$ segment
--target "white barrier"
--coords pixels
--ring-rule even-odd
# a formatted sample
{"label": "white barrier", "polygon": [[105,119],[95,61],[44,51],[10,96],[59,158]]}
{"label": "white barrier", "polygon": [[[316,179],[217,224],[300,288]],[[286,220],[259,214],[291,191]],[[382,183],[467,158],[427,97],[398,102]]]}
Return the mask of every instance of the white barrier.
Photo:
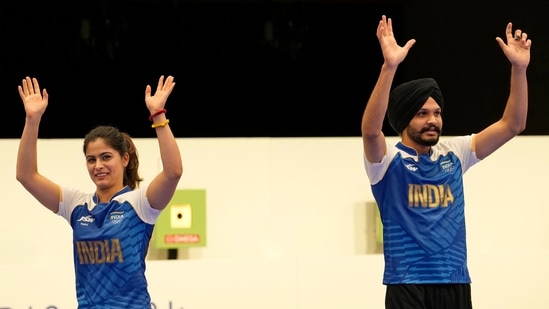
{"label": "white barrier", "polygon": [[[383,309],[385,288],[381,283],[383,264],[382,255],[350,256],[267,260],[241,259],[178,260],[148,261],[147,275],[154,309],[331,309],[335,308],[356,309]],[[549,261],[549,253],[511,253],[503,254],[494,252],[470,255],[473,301],[475,308],[498,309],[549,309],[549,300],[545,297],[549,267],[547,263],[537,264],[528,261]],[[74,280],[72,264],[33,264],[0,265],[0,309],[75,309]]]}

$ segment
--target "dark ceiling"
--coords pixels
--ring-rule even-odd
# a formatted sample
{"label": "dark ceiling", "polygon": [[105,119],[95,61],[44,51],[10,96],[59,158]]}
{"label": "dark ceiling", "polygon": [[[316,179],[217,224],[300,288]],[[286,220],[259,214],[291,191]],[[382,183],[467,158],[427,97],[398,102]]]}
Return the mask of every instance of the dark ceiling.
{"label": "dark ceiling", "polygon": [[549,126],[544,118],[548,108],[545,99],[548,86],[548,61],[543,61],[548,47],[544,11],[537,3],[515,9],[501,2],[491,2],[400,1],[332,0],[286,1],[233,0],[213,1],[8,1],[0,3],[0,36],[2,40],[2,93],[6,93],[4,122],[10,122],[0,132],[0,138],[19,138],[26,117],[16,87],[26,75],[37,77],[50,94],[49,105],[41,125],[40,136],[46,138],[80,138],[96,124],[113,124],[137,137],[153,136],[143,98],[146,83],[154,86],[160,74],[174,75],[177,85],[166,106],[171,126],[177,137],[244,137],[359,136],[361,115],[380,68],[382,60],[375,32],[380,15],[386,14],[394,19],[396,38],[402,43],[411,38],[418,40],[398,72],[395,83],[413,78],[431,76],[439,81],[447,102],[444,117],[446,135],[467,134],[481,129],[500,117],[507,97],[510,67],[494,38],[504,34],[506,23],[512,21],[527,31],[534,42],[530,70],[530,115],[526,135],[549,135]]}

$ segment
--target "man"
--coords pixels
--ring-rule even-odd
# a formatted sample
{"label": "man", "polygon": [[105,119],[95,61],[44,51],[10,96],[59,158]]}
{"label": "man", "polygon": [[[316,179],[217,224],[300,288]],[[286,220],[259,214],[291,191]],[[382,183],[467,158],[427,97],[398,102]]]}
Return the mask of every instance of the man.
{"label": "man", "polygon": [[[462,175],[473,165],[485,158],[525,129],[528,103],[527,67],[529,63],[531,42],[526,33],[517,28],[513,33],[512,24],[508,23],[505,33],[507,42],[497,36],[496,41],[511,64],[511,80],[509,97],[502,118],[480,132],[470,135],[455,137],[439,142],[443,124],[442,115],[444,104],[442,93],[436,81],[431,78],[422,78],[402,84],[391,91],[392,83],[398,66],[404,59],[416,41],[412,38],[400,47],[394,37],[391,19],[383,15],[376,29],[384,60],[378,79],[364,111],[361,125],[364,150],[364,163],[374,197],[379,207],[383,228],[385,269],[382,283],[386,286],[385,305],[387,309],[471,309],[472,305],[469,272],[467,266],[467,258]],[[388,145],[382,130],[385,114],[393,130],[397,131],[402,140],[395,145]]]}

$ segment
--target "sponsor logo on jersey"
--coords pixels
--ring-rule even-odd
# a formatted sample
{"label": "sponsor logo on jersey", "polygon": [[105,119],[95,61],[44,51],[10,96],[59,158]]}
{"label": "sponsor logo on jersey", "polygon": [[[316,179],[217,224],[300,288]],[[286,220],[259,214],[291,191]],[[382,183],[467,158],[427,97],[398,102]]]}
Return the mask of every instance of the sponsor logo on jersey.
{"label": "sponsor logo on jersey", "polygon": [[418,169],[417,165],[416,167],[415,164],[406,164],[405,167],[409,170],[413,172],[417,171]]}
{"label": "sponsor logo on jersey", "polygon": [[86,226],[90,224],[88,223],[92,223],[96,220],[95,219],[92,215],[89,215],[85,216],[81,216],[77,221],[78,223],[79,221],[81,225],[85,225]]}

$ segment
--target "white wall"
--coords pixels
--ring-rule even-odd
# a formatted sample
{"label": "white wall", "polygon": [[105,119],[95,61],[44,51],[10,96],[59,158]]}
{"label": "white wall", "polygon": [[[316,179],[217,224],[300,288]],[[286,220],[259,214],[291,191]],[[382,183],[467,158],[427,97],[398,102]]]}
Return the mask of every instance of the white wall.
{"label": "white wall", "polygon": [[[383,308],[384,288],[381,284],[383,262],[381,254],[366,254],[368,233],[372,231],[366,220],[366,203],[373,200],[362,163],[362,145],[359,137],[343,138],[260,138],[178,139],[184,160],[184,175],[180,183],[180,189],[207,189],[207,247],[186,249],[181,255],[186,259],[175,261],[148,260],[148,273],[151,292],[157,308],[213,309],[224,308],[275,308],[312,309],[342,307],[347,309]],[[473,299],[475,307],[504,309],[519,308],[549,308],[549,302],[543,292],[549,290],[549,226],[546,222],[549,214],[546,176],[549,172],[549,164],[544,160],[549,146],[549,136],[519,136],[465,174],[465,187],[470,269],[473,281]],[[54,305],[58,308],[75,307],[72,265],[71,231],[67,223],[38,204],[15,179],[15,162],[18,140],[0,140],[0,163],[3,203],[0,229],[0,308],[43,308]],[[82,152],[82,140],[52,140],[39,140],[39,165],[41,172],[60,184],[70,184],[82,189],[93,190],[93,184],[88,177]],[[141,173],[147,183],[159,169],[158,149],[155,139],[135,139],[139,151]],[[163,253],[152,249],[151,257]]]}

